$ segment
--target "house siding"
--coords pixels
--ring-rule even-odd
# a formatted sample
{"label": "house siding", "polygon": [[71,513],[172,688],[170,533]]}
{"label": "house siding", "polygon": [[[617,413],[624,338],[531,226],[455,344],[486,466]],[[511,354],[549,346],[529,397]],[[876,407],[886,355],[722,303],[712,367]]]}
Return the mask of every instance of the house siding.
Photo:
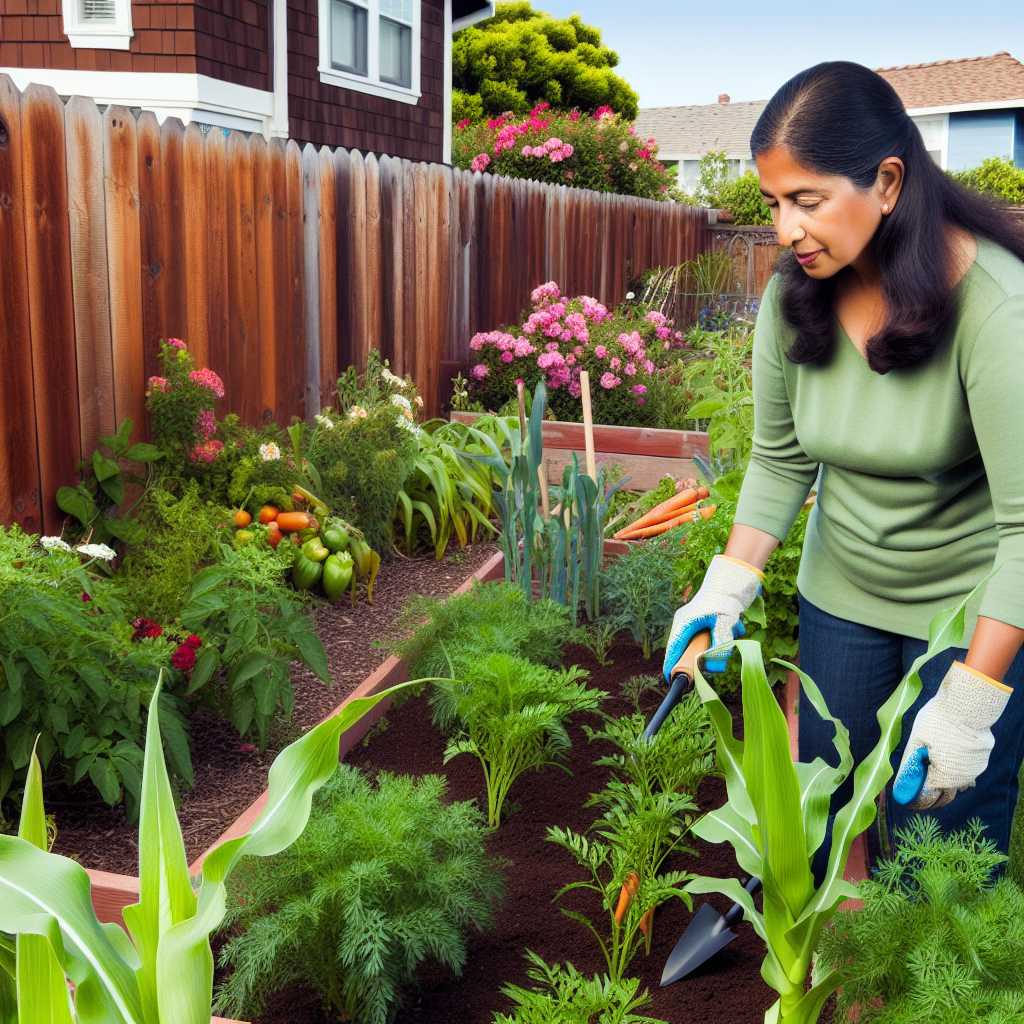
{"label": "house siding", "polygon": [[272,90],[272,0],[202,0],[195,4],[197,72],[228,82],[257,89]]}
{"label": "house siding", "polygon": [[417,104],[403,103],[319,82],[318,0],[288,0],[290,135],[298,141],[396,156],[411,160],[440,162],[443,158],[444,58],[444,0],[421,0],[421,96]]}
{"label": "house siding", "polygon": [[993,157],[1013,159],[1015,110],[1005,110],[950,113],[948,170],[958,171],[976,167],[986,159]]}
{"label": "house siding", "polygon": [[170,3],[163,0],[135,0],[131,3],[133,34],[128,51],[72,47],[64,33],[61,0],[3,0],[4,13],[0,17],[0,66],[73,70],[128,72],[197,73],[196,35],[194,29],[194,5],[190,3]]}
{"label": "house siding", "polygon": [[1014,162],[1016,166],[1024,168],[1024,109],[1019,109],[1016,114],[1016,124],[1014,142]]}

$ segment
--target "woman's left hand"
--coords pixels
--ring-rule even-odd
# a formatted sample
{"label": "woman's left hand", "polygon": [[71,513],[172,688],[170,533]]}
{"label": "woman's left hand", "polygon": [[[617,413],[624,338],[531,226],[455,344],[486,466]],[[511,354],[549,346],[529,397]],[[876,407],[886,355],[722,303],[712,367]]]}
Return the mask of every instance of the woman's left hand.
{"label": "woman's left hand", "polygon": [[921,792],[910,808],[921,810],[935,809],[950,803],[959,793],[973,786],[988,766],[989,757],[995,743],[992,728],[1004,710],[1012,692],[1010,688],[956,660],[947,672],[935,696],[922,707],[914,720],[896,781],[907,771],[910,758],[923,746],[928,750],[928,771]]}

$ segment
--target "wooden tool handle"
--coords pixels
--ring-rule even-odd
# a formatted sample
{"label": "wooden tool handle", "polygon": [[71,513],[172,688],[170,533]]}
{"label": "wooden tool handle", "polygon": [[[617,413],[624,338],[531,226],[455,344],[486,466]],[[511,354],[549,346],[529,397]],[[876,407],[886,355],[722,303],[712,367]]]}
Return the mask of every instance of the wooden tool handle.
{"label": "wooden tool handle", "polygon": [[684,674],[692,681],[697,660],[711,645],[711,635],[709,630],[702,630],[693,637],[683,654],[672,669],[670,673],[670,681],[680,674]]}

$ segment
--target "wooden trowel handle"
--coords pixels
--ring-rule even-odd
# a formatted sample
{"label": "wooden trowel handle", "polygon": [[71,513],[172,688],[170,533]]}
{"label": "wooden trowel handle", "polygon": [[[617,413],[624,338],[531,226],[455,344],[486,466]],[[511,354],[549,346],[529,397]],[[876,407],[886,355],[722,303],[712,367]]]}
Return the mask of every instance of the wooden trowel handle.
{"label": "wooden trowel handle", "polygon": [[703,630],[695,635],[680,658],[670,672],[670,682],[675,679],[677,675],[684,674],[692,681],[694,677],[695,666],[698,659],[711,645],[711,635],[709,630]]}

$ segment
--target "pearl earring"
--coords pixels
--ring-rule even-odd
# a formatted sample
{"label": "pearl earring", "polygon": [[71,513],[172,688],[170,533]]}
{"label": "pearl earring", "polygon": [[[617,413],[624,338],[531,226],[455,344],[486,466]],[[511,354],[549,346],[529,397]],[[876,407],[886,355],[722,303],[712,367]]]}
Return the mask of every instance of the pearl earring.
{"label": "pearl earring", "polygon": [[887,213],[889,212],[889,208],[888,204],[883,204],[882,208],[881,208],[883,213]]}

